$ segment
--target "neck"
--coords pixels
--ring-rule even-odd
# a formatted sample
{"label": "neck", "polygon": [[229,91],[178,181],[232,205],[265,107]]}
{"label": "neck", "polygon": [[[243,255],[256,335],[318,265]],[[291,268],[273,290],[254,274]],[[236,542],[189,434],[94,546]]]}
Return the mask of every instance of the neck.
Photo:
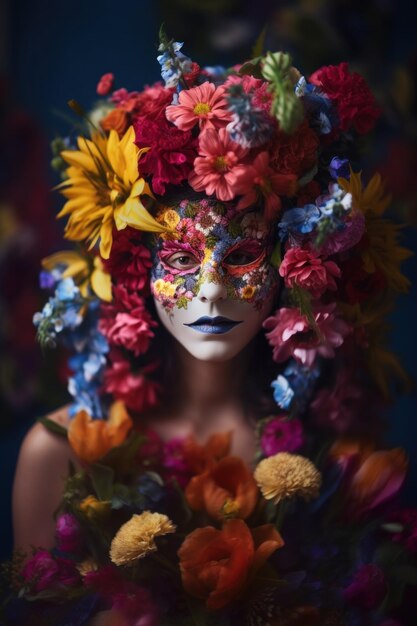
{"label": "neck", "polygon": [[187,352],[181,345],[176,344],[176,371],[181,373],[174,392],[175,403],[181,410],[185,410],[191,415],[204,415],[226,406],[242,406],[242,390],[250,356],[250,350],[246,349],[231,360],[218,362],[198,360]]}

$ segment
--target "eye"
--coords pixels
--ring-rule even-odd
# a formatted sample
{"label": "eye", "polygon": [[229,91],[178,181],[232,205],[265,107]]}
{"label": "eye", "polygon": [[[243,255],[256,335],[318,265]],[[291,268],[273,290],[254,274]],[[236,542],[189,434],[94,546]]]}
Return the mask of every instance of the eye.
{"label": "eye", "polygon": [[228,265],[246,265],[250,263],[256,259],[257,255],[250,253],[242,251],[236,251],[231,253],[224,259],[224,263]]}
{"label": "eye", "polygon": [[164,259],[164,263],[176,269],[183,270],[187,270],[199,267],[199,261],[192,255],[187,253],[181,252],[175,252],[169,256]]}

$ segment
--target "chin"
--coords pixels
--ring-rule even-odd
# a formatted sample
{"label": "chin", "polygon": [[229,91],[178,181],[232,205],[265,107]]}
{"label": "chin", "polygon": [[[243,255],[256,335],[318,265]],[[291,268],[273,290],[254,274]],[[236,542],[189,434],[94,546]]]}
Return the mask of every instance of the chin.
{"label": "chin", "polygon": [[188,353],[193,357],[198,360],[206,362],[223,362],[231,360],[239,354],[249,342],[245,341],[244,344],[229,341],[224,338],[218,338],[210,337],[209,339],[201,341],[189,342],[179,342]]}

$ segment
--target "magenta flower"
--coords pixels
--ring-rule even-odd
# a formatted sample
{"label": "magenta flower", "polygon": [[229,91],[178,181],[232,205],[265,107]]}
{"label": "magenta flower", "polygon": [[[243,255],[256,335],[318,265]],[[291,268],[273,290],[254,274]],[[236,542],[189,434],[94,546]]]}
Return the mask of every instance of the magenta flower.
{"label": "magenta flower", "polygon": [[76,585],[80,580],[80,576],[73,561],[59,557],[54,558],[47,550],[40,550],[27,562],[21,572],[21,576],[29,586],[32,593],[38,593],[46,589],[61,587],[70,587]]}
{"label": "magenta flower", "polygon": [[76,553],[81,549],[83,536],[81,527],[77,519],[72,514],[65,513],[58,517],[55,530],[58,548],[61,552]]}
{"label": "magenta flower", "polygon": [[102,305],[103,316],[99,322],[99,329],[107,339],[111,345],[123,347],[128,350],[133,352],[135,356],[145,353],[148,349],[154,334],[151,328],[156,326],[156,322],[152,318],[146,307],[143,299],[135,293],[131,293],[126,289],[124,285],[119,285],[113,288],[114,299],[112,303],[107,305]]}
{"label": "magenta flower", "polygon": [[314,298],[319,298],[327,289],[336,290],[337,286],[334,278],[340,276],[340,268],[332,261],[325,261],[318,251],[294,247],[287,250],[280,266],[279,271],[280,275],[284,278],[286,287],[292,288],[298,286],[310,292]]}
{"label": "magenta flower", "polygon": [[273,349],[273,357],[276,362],[286,361],[291,356],[304,365],[311,366],[317,355],[327,358],[333,358],[335,354],[335,349],[342,345],[345,337],[351,330],[350,326],[336,315],[335,311],[336,303],[325,305],[317,306],[312,310],[318,332],[311,328],[307,318],[296,308],[279,308],[275,314],[264,321],[263,326],[268,332],[266,336]]}
{"label": "magenta flower", "polygon": [[187,440],[184,438],[177,437],[164,444],[163,465],[167,472],[167,476],[171,479],[175,479],[181,487],[185,487],[188,483],[191,477],[191,470],[187,462],[184,452],[184,444]]}
{"label": "magenta flower", "polygon": [[106,369],[104,380],[104,390],[110,394],[114,394],[115,398],[124,402],[128,409],[140,413],[156,405],[158,401],[158,395],[160,388],[159,384],[148,377],[148,374],[152,372],[155,368],[154,363],[143,368],[138,372],[132,372],[131,363],[120,354],[113,352],[111,356],[111,366]]}
{"label": "magenta flower", "polygon": [[206,82],[201,85],[189,89],[185,89],[180,92],[178,98],[178,104],[174,104],[167,107],[166,112],[167,119],[183,131],[189,131],[198,123],[201,130],[212,128],[223,128],[231,119],[231,114],[227,107],[227,102],[225,98],[225,90],[223,86],[216,88],[214,83]]}
{"label": "magenta flower", "polygon": [[189,176],[189,183],[194,190],[203,191],[208,195],[215,195],[219,200],[226,201],[232,200],[236,194],[235,188],[239,175],[243,174],[244,168],[242,162],[247,153],[247,149],[232,141],[226,129],[222,128],[218,131],[209,128],[200,134],[199,143],[199,155],[194,162],[194,169]]}
{"label": "magenta flower", "polygon": [[277,416],[269,420],[262,430],[262,434],[260,439],[261,449],[265,456],[271,456],[281,452],[294,452],[300,449],[304,442],[302,425],[300,419],[286,419],[286,416]]}
{"label": "magenta flower", "polygon": [[366,610],[370,610],[377,607],[383,600],[387,591],[387,585],[384,573],[379,567],[374,564],[364,564],[355,573],[351,582],[343,591],[343,596],[346,601],[353,605]]}

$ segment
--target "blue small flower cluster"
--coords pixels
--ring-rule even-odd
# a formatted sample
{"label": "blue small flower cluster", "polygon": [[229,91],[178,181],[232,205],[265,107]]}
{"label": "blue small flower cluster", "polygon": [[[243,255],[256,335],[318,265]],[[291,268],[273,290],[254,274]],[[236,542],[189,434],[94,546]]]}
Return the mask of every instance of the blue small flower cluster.
{"label": "blue small flower cluster", "polygon": [[183,45],[183,42],[174,42],[161,43],[158,48],[158,51],[163,53],[156,57],[161,67],[161,75],[165,83],[166,87],[170,88],[174,87],[180,90],[181,88],[180,82],[183,75],[189,73],[192,68],[192,62],[190,58],[185,55],[180,51]]}
{"label": "blue small flower cluster", "polygon": [[98,330],[98,317],[99,300],[95,298],[85,299],[71,277],[62,278],[66,266],[58,266],[50,272],[42,271],[40,277],[41,288],[54,289],[54,293],[45,305],[42,311],[35,314],[33,320],[37,330],[38,337],[42,345],[49,347],[55,347],[58,339],[75,354],[69,359],[69,365],[73,373],[68,382],[68,390],[75,400],[70,409],[70,416],[82,409],[86,410],[93,418],[104,418],[100,392],[102,378],[106,362],[105,356],[109,349],[106,339]]}
{"label": "blue small flower cluster", "polygon": [[99,302],[97,299],[90,302],[82,325],[73,333],[68,336],[68,342],[75,352],[68,362],[73,374],[68,381],[68,390],[74,399],[73,403],[70,408],[70,416],[74,415],[81,410],[85,410],[92,418],[103,419],[105,415],[100,391],[102,386],[103,375],[106,364],[106,355],[110,349],[106,339],[98,329],[98,314]]}
{"label": "blue small flower cluster", "polygon": [[228,90],[228,107],[233,115],[232,121],[228,124],[227,128],[232,140],[246,148],[253,148],[267,143],[274,131],[271,117],[265,114],[265,112],[255,107],[252,103],[251,94],[245,93],[241,85],[232,85]]}
{"label": "blue small flower cluster", "polygon": [[283,373],[278,375],[276,380],[271,383],[274,399],[277,403],[279,407],[285,410],[293,409],[298,413],[302,413],[306,408],[314,390],[315,385],[320,375],[320,368],[317,363],[311,368],[305,367],[292,359],[286,367]]}
{"label": "blue small flower cluster", "polygon": [[[337,183],[330,183],[329,188],[329,193],[318,197],[315,204],[310,203],[302,207],[293,208],[284,212],[278,226],[279,239],[283,241],[290,235],[296,236],[308,234],[316,230],[316,244],[320,245],[331,233],[345,228],[344,218],[352,209],[352,197],[350,193],[346,193]],[[349,167],[349,161],[335,157],[330,163],[329,171],[334,178],[345,174]]]}
{"label": "blue small flower cluster", "polygon": [[55,288],[53,296],[49,298],[42,311],[35,313],[33,320],[34,324],[37,329],[37,334],[41,345],[49,347],[55,347],[57,336],[67,330],[74,331],[83,321],[82,309],[85,302],[80,293],[72,278],[62,278],[64,268],[57,267],[51,272],[42,272],[40,278],[41,287],[46,288]]}

